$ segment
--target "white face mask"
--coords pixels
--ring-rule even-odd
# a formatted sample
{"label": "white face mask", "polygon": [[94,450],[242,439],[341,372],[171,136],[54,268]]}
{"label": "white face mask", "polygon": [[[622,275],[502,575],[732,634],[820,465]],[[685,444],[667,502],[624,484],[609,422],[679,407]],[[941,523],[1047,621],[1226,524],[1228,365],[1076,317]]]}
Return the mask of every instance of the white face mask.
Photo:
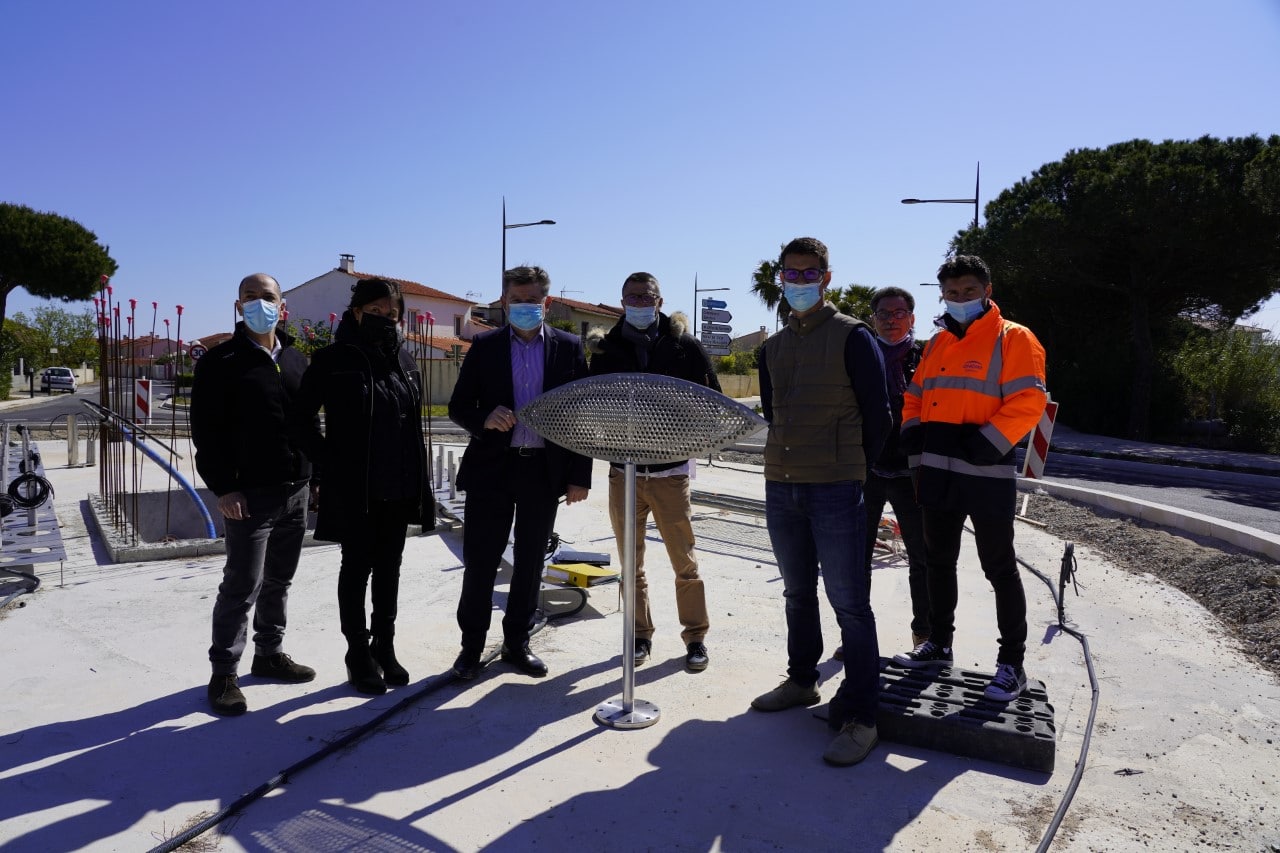
{"label": "white face mask", "polygon": [[945,309],[950,316],[958,322],[963,324],[970,322],[980,316],[985,311],[985,297],[963,302],[955,302],[948,300],[944,300]]}
{"label": "white face mask", "polygon": [[626,322],[638,330],[643,330],[649,328],[657,319],[658,310],[656,305],[644,307],[624,306]]}

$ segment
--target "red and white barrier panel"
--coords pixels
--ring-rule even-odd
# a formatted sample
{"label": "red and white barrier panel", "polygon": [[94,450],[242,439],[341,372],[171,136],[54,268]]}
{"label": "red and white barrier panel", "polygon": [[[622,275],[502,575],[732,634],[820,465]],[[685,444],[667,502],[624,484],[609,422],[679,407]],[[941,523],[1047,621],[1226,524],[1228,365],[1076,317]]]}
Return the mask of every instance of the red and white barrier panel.
{"label": "red and white barrier panel", "polygon": [[1053,429],[1059,404],[1049,399],[1046,408],[1038,424],[1031,434],[1024,460],[1022,477],[1035,479],[1042,478]]}
{"label": "red and white barrier panel", "polygon": [[148,379],[136,379],[135,384],[135,408],[134,419],[135,423],[149,424],[151,420],[151,406],[152,398],[151,391],[152,381]]}

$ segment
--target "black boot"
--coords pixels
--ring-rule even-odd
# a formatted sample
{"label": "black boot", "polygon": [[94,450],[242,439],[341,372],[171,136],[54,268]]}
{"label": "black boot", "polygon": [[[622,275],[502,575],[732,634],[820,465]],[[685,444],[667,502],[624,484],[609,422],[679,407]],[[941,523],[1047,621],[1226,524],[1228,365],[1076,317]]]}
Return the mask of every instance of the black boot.
{"label": "black boot", "polygon": [[348,636],[348,650],[345,657],[348,680],[358,693],[375,695],[386,693],[386,683],[378,666],[370,652],[369,636],[366,632],[361,634]]}
{"label": "black boot", "polygon": [[408,684],[410,680],[409,672],[398,662],[395,653],[392,634],[380,632],[373,635],[370,651],[373,659],[381,667],[385,683],[392,686],[403,686]]}

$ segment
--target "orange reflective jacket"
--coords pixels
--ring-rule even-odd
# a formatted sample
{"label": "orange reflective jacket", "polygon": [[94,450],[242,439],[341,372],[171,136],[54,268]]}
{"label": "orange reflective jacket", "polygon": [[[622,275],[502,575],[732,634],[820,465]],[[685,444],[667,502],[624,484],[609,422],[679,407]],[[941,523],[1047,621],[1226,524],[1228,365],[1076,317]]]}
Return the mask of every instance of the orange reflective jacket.
{"label": "orange reflective jacket", "polygon": [[959,336],[948,329],[940,330],[928,343],[903,402],[902,445],[913,468],[919,467],[918,498],[922,505],[972,511],[1012,509],[1015,477],[1013,447],[1036,426],[1046,405],[1045,351],[1030,329],[1003,319],[995,303]]}

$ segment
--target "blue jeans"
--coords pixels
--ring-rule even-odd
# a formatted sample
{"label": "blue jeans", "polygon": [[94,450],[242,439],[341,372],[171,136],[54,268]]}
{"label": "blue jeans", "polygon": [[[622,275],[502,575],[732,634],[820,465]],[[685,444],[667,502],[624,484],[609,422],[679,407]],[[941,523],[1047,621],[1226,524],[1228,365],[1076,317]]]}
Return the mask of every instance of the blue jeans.
{"label": "blue jeans", "polygon": [[788,678],[800,685],[813,686],[819,678],[817,667],[823,651],[817,588],[820,567],[828,600],[835,611],[843,645],[845,678],[832,703],[833,712],[838,707],[844,719],[831,721],[837,725],[852,720],[869,725],[875,724],[879,687],[879,653],[875,620],[870,601],[870,575],[865,558],[865,514],[861,484],[855,481],[813,484],[794,484],[766,480],[766,523],[784,586],[785,610],[788,629]]}

